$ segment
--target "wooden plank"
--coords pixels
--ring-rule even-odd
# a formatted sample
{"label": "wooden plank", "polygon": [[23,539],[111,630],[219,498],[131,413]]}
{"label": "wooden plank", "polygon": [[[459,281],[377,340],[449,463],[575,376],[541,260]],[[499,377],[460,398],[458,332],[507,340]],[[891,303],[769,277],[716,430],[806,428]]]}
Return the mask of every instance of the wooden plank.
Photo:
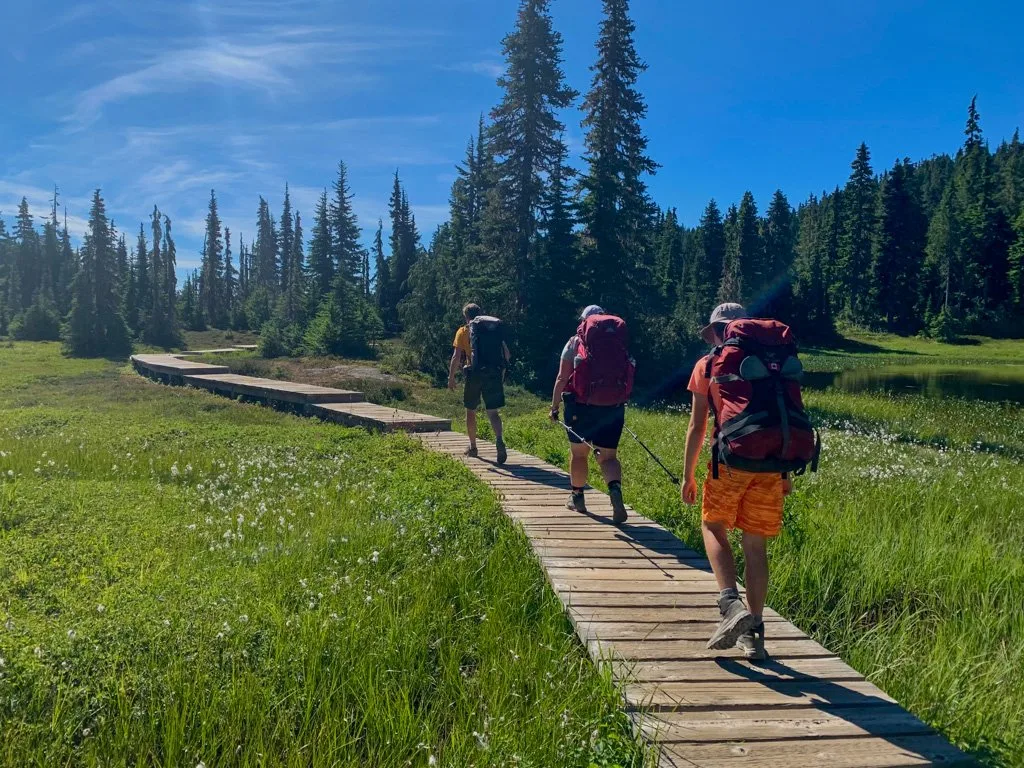
{"label": "wooden plank", "polygon": [[634,581],[623,581],[572,579],[551,577],[552,584],[556,591],[577,593],[592,592],[607,594],[613,593],[634,594],[665,594],[701,592],[717,595],[719,591],[714,579],[709,578],[698,581],[679,581],[671,582],[649,581],[638,582]]}
{"label": "wooden plank", "polygon": [[[646,623],[597,621],[582,619],[573,621],[578,633],[583,640],[598,639],[608,641],[631,640],[657,641],[682,640],[707,640],[714,632],[718,622],[695,623],[686,622],[650,624]],[[772,639],[800,639],[808,637],[797,628],[788,622],[779,622],[772,626]]]}
{"label": "wooden plank", "polygon": [[214,365],[183,360],[171,355],[133,355],[131,359],[134,366],[139,370],[165,375],[178,376],[208,374],[225,374],[230,371],[226,366]]}
{"label": "wooden plank", "polygon": [[661,683],[633,683],[625,687],[625,698],[631,706],[647,709],[714,708],[743,707],[801,707],[821,705],[836,706],[872,706],[879,703],[895,703],[875,685],[863,680],[835,682],[815,680],[793,681],[777,681],[767,685],[761,682]]}
{"label": "wooden plank", "polygon": [[[742,655],[738,649],[722,651],[706,649],[706,640],[652,641],[608,641],[592,640],[586,643],[591,656],[596,659],[610,659],[641,661],[658,661],[720,659],[741,659]],[[795,639],[770,641],[769,651],[773,660],[782,661],[791,658],[835,658],[826,649],[812,640]]]}
{"label": "wooden plank", "polygon": [[320,418],[349,426],[360,427],[382,432],[401,431],[415,432],[420,431],[435,431],[450,428],[450,420],[410,412],[368,403],[332,403],[311,406],[311,412]]}
{"label": "wooden plank", "polygon": [[698,557],[691,559],[682,559],[665,557],[657,559],[651,558],[638,551],[635,555],[623,556],[611,555],[607,557],[596,557],[588,553],[588,557],[570,557],[545,555],[541,556],[541,563],[546,568],[663,568],[667,570],[680,570],[690,568],[711,572],[711,564],[706,560]]}
{"label": "wooden plank", "polygon": [[868,737],[844,739],[822,739],[737,742],[716,742],[705,744],[666,745],[663,752],[680,761],[662,764],[706,768],[737,768],[748,765],[763,768],[874,768],[884,766],[957,765],[971,764],[962,754],[943,740],[931,735],[914,736]]}
{"label": "wooden plank", "polygon": [[743,680],[770,683],[785,680],[860,680],[863,676],[835,657],[770,659],[754,662],[741,658],[729,659],[660,661],[654,662],[622,661],[611,663],[618,679],[650,683],[673,682],[685,683],[714,681],[725,683]]}
{"label": "wooden plank", "polygon": [[362,401],[364,397],[362,393],[313,385],[231,374],[222,375],[191,375],[185,377],[185,382],[194,386],[217,391],[227,391],[233,394],[271,401],[303,404],[310,403],[349,403]]}
{"label": "wooden plank", "polygon": [[[655,624],[668,623],[688,623],[715,622],[719,620],[720,612],[711,600],[707,605],[699,607],[645,607],[635,606],[623,607],[589,606],[569,605],[566,609],[571,616],[580,620],[643,623]],[[770,636],[772,625],[777,622],[785,622],[784,618],[766,608],[764,620],[769,626],[767,630]]]}
{"label": "wooden plank", "polygon": [[563,579],[575,581],[586,580],[645,582],[660,582],[676,580],[701,581],[715,580],[711,572],[692,568],[683,568],[671,571],[658,568],[600,568],[580,567],[576,568],[548,567],[549,576],[553,579]]}
{"label": "wooden plank", "polygon": [[634,716],[636,723],[649,739],[662,743],[697,743],[765,741],[791,739],[815,739],[860,736],[922,735],[934,733],[930,727],[897,705],[881,704],[865,707],[737,710],[693,711],[662,713],[639,713]]}

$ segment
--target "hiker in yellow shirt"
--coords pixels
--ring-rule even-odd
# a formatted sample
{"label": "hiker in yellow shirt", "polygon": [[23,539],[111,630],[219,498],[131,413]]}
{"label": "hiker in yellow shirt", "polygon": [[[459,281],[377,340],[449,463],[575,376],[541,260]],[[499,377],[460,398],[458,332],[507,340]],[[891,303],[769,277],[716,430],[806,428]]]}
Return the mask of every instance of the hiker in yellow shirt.
{"label": "hiker in yellow shirt", "polygon": [[497,452],[497,464],[503,464],[507,459],[507,450],[503,440],[503,427],[498,409],[505,406],[505,398],[503,384],[505,370],[511,355],[504,340],[503,326],[498,318],[483,315],[481,308],[477,304],[469,303],[463,309],[465,324],[459,328],[453,341],[453,354],[450,362],[448,388],[454,391],[456,384],[456,376],[460,368],[464,374],[464,405],[466,409],[467,429],[470,445],[464,454],[470,457],[477,457],[477,411],[482,399],[490,423],[494,432]]}

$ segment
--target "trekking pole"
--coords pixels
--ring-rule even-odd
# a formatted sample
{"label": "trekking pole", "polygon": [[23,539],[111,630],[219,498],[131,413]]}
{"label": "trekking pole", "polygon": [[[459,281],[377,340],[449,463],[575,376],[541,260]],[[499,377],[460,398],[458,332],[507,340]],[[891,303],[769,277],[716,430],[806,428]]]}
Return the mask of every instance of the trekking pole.
{"label": "trekking pole", "polygon": [[600,455],[601,453],[600,449],[588,441],[583,438],[570,427],[562,421],[557,421],[557,423],[565,429],[570,435],[574,437],[582,443],[588,446],[593,452],[595,456]]}
{"label": "trekking pole", "polygon": [[625,431],[644,449],[647,453],[665,472],[675,485],[679,485],[680,481],[678,477],[673,474],[665,465],[639,438],[630,428],[624,426]]}

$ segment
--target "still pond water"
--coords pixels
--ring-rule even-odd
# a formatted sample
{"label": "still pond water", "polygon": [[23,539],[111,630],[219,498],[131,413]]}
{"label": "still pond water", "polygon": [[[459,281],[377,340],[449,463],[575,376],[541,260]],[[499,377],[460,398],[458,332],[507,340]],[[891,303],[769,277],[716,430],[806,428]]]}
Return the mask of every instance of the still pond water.
{"label": "still pond water", "polygon": [[1024,405],[1024,365],[980,365],[971,367],[923,366],[864,368],[831,373],[809,372],[804,375],[803,385],[808,389],[834,389],[845,392],[866,392],[890,394],[914,394],[934,398],[962,398],[989,401],[1008,401]]}

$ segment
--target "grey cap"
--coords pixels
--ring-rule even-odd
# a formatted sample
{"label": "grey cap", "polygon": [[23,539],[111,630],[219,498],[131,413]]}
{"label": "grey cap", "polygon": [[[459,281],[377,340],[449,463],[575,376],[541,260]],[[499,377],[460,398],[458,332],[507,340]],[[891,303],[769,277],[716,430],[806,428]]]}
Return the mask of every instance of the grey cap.
{"label": "grey cap", "polygon": [[746,312],[743,306],[737,303],[724,303],[717,306],[712,312],[708,324],[701,330],[700,335],[703,340],[709,344],[714,344],[714,326],[721,323],[727,323],[735,320],[747,318]]}
{"label": "grey cap", "polygon": [[603,308],[596,304],[592,304],[587,306],[582,312],[580,318],[582,321],[593,315],[600,314],[604,314]]}

